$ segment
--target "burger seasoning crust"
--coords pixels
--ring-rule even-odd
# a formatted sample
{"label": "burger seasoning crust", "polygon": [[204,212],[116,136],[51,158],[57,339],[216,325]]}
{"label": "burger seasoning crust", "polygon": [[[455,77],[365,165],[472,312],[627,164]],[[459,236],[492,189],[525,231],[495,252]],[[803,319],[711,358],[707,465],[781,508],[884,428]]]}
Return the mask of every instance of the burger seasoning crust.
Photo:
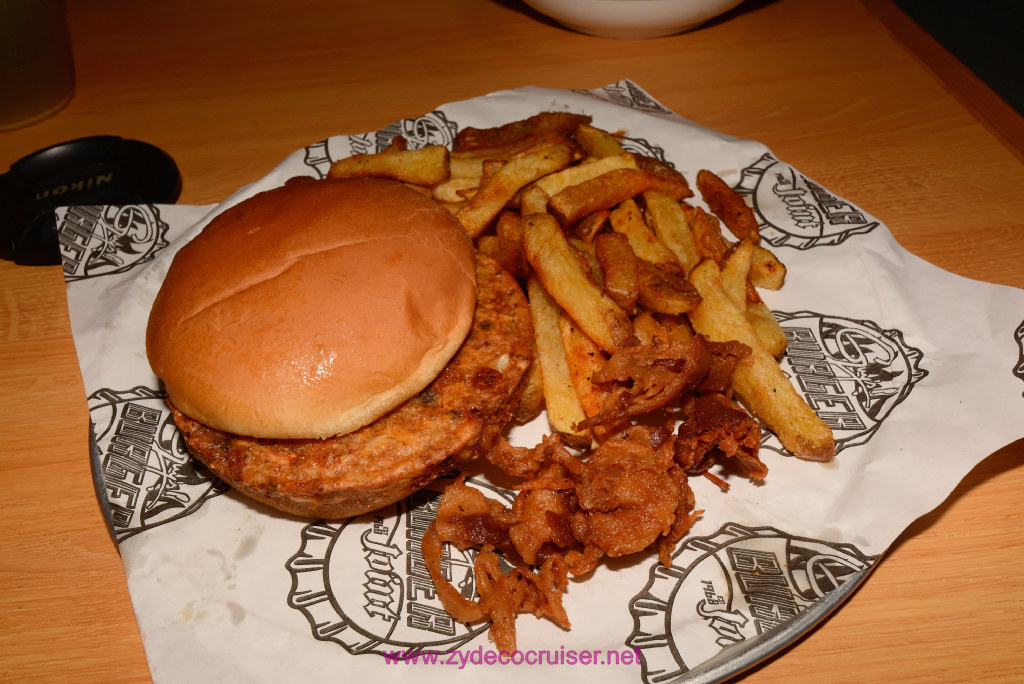
{"label": "burger seasoning crust", "polygon": [[445,473],[479,455],[509,423],[520,384],[533,358],[533,336],[528,305],[519,284],[490,257],[478,255],[476,261],[478,303],[470,332],[451,362],[421,393],[378,420],[351,433],[326,439],[261,439],[218,431],[188,417],[168,402],[190,451],[221,479],[248,496],[284,512],[302,516],[332,519],[357,515],[399,501]]}

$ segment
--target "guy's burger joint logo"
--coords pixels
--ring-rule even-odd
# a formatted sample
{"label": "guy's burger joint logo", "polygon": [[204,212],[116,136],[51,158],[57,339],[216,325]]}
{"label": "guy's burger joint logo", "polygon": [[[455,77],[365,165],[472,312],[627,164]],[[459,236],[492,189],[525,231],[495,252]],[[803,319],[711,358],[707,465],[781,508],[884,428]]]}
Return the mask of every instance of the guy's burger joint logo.
{"label": "guy's burger joint logo", "polygon": [[88,396],[93,435],[93,460],[103,491],[114,536],[118,543],[144,531],[180,518],[198,509],[208,498],[224,493],[228,487],[190,456],[166,406],[163,394],[148,387],[138,386],[126,391],[103,388]]}
{"label": "guy's burger joint logo", "polygon": [[168,245],[165,238],[169,225],[161,220],[157,207],[152,205],[126,205],[122,206],[69,206],[58,221],[58,241],[66,282],[127,271],[138,264],[151,260],[158,251]]}
{"label": "guy's burger joint logo", "polygon": [[[922,352],[907,345],[900,330],[884,330],[871,321],[861,321],[804,311],[795,313],[774,312],[787,338],[787,350],[780,364],[807,402],[832,430],[836,440],[836,451],[866,443],[896,406],[907,398],[915,385],[928,375],[921,366]],[[775,434],[766,431],[761,446],[781,453],[786,453]]]}
{"label": "guy's burger joint logo", "polygon": [[[608,100],[614,103],[643,111],[662,113],[668,114],[670,111],[629,80],[623,80],[603,87],[601,91]],[[579,89],[579,93],[594,96],[592,92]]]}
{"label": "guy's burger joint logo", "polygon": [[435,111],[422,116],[398,121],[374,133],[351,136],[340,136],[321,141],[305,148],[305,164],[313,168],[321,179],[326,177],[332,161],[358,154],[369,154],[381,152],[398,136],[402,136],[407,141],[409,149],[418,149],[431,145],[439,145],[450,147],[458,130],[457,124],[449,120],[442,111]]}
{"label": "guy's burger joint logo", "polygon": [[[316,639],[335,642],[351,654],[402,652],[412,654],[425,650],[440,652],[453,651],[487,629],[486,625],[471,626],[455,621],[443,608],[423,559],[421,544],[424,533],[435,517],[444,482],[420,491],[401,502],[372,513],[339,522],[322,521],[308,525],[302,531],[300,548],[286,565],[293,579],[288,604],[305,615]],[[447,544],[441,559],[443,575],[469,600],[477,593],[473,573],[475,551],[462,552]],[[511,500],[507,492],[467,480],[467,484],[483,488],[486,494]]]}
{"label": "guy's burger joint logo", "polygon": [[648,684],[672,681],[731,646],[742,647],[805,611],[829,592],[852,580],[876,560],[861,553],[853,546],[795,537],[773,528],[749,528],[729,523],[712,536],[690,539],[675,554],[671,568],[653,563],[646,587],[629,602],[634,626],[626,644],[641,651],[642,679]]}
{"label": "guy's burger joint logo", "polygon": [[758,161],[742,170],[740,182],[735,188],[738,193],[748,198],[758,220],[761,236],[773,246],[787,246],[799,249],[807,249],[823,245],[837,245],[854,235],[870,232],[879,225],[850,203],[836,196],[769,154],[764,154]]}

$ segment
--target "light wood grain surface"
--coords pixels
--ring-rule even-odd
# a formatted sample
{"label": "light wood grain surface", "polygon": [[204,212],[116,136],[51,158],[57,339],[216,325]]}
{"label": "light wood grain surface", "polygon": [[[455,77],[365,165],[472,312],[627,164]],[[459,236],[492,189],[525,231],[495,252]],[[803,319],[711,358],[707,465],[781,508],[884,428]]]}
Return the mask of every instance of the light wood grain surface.
{"label": "light wood grain surface", "polygon": [[[85,135],[112,134],[149,141],[173,155],[184,177],[183,204],[213,203],[266,173],[291,151],[329,135],[370,131],[453,100],[526,85],[591,89],[629,77],[679,114],[729,134],[759,140],[804,173],[883,220],[907,249],[942,268],[967,277],[1024,288],[1024,165],[983,106],[928,68],[929,54],[914,53],[872,12],[887,3],[852,0],[750,0],[724,19],[689,34],[639,41],[593,38],[561,29],[512,0],[397,0],[390,2],[191,0],[157,4],[130,0],[67,0],[77,68],[78,92],[63,112],[29,128],[0,134],[0,169],[40,147]],[[0,681],[148,681],[149,675],[117,550],[104,528],[88,470],[87,407],[70,333],[60,269],[0,262]],[[1024,487],[1024,439],[991,454],[958,486],[945,504],[910,527],[868,580],[842,608],[809,636],[742,677],[746,681],[1010,681],[1024,679],[1021,491]]]}

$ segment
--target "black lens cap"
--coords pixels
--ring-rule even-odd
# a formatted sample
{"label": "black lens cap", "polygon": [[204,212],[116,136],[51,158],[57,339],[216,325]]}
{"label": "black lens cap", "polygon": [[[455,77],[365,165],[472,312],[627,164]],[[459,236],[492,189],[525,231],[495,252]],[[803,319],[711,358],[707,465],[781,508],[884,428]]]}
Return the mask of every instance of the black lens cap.
{"label": "black lens cap", "polygon": [[61,263],[53,209],[60,206],[175,203],[181,194],[182,180],[176,164],[167,153],[149,143],[113,136],[103,135],[77,139],[57,144],[35,152],[15,162],[7,173],[0,175],[0,257],[22,264],[48,265]]}

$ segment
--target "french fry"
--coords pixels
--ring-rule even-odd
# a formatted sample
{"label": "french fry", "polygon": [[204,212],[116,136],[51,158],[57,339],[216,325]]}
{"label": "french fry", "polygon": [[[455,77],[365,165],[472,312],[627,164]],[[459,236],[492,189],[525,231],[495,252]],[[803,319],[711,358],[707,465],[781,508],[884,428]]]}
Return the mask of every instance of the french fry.
{"label": "french fry", "polygon": [[603,229],[609,220],[610,212],[607,208],[595,212],[586,216],[575,224],[573,228],[573,234],[581,240],[588,243],[592,242]]}
{"label": "french fry", "polygon": [[711,210],[739,240],[746,239],[755,244],[760,244],[760,235],[757,221],[751,208],[736,192],[717,175],[707,169],[703,169],[698,172],[697,179],[697,185],[702,197]]}
{"label": "french fry", "polygon": [[784,264],[771,252],[762,245],[756,245],[753,250],[750,271],[750,279],[753,285],[757,287],[774,290],[780,289],[784,283],[787,270]]}
{"label": "french fry", "polygon": [[453,177],[439,183],[432,188],[432,197],[439,202],[452,203],[457,203],[472,197],[476,190],[479,184],[479,179],[471,177]]}
{"label": "french fry", "polygon": [[687,342],[693,338],[695,334],[686,316],[659,314],[654,314],[654,317],[665,331],[668,336],[668,343],[674,344]]}
{"label": "french fry", "polygon": [[574,151],[566,144],[552,144],[527,155],[510,160],[488,178],[484,179],[476,193],[466,206],[456,214],[471,237],[479,236],[513,197],[519,189],[542,176],[568,166],[572,162]]}
{"label": "french fry", "polygon": [[669,315],[657,315],[645,310],[633,319],[635,332],[642,345],[670,345],[688,342],[694,335],[685,316]]}
{"label": "french fry", "polygon": [[374,177],[391,179],[421,186],[433,186],[446,180],[449,176],[449,150],[442,145],[431,145],[415,150],[391,148],[376,154],[358,154],[332,162],[327,174],[328,178]]}
{"label": "french fry", "polygon": [[721,264],[721,280],[723,289],[736,306],[742,311],[753,330],[766,349],[773,357],[778,358],[785,352],[787,342],[784,332],[769,308],[762,301],[750,279],[753,255],[760,249],[748,240],[744,239],[734,245]]}
{"label": "french fry", "polygon": [[509,210],[505,210],[499,214],[495,227],[495,231],[498,236],[502,238],[513,242],[522,243],[523,230],[521,216],[516,212]]}
{"label": "french fry", "polygon": [[597,286],[603,289],[604,285],[604,275],[597,259],[595,245],[575,238],[569,238],[569,243],[573,247],[581,266],[588,275]]}
{"label": "french fry", "polygon": [[668,337],[667,332],[663,326],[657,321],[652,313],[647,311],[643,311],[633,318],[634,331],[641,345],[649,346],[658,343],[664,343]]}
{"label": "french fry", "polygon": [[753,244],[745,239],[734,245],[723,259],[721,265],[721,280],[723,288],[735,305],[742,310],[747,307],[747,286],[753,249]]}
{"label": "french fry", "polygon": [[577,126],[573,135],[575,139],[589,156],[600,158],[618,155],[625,151],[618,136],[588,123]]}
{"label": "french fry", "polygon": [[684,175],[668,163],[653,157],[642,155],[636,155],[637,166],[652,176],[654,180],[650,188],[668,195],[679,200],[694,196]]}
{"label": "french fry", "polygon": [[549,214],[532,214],[524,218],[524,247],[528,261],[539,279],[554,299],[601,348],[609,352],[634,343],[631,321],[625,311],[603,293],[580,264],[578,253],[568,242],[556,220]]}
{"label": "french fry", "polygon": [[679,201],[663,193],[656,191],[644,191],[643,198],[646,209],[646,220],[655,234],[668,249],[672,251],[687,272],[697,264],[700,258],[689,221]]}
{"label": "french fry", "polygon": [[688,316],[695,331],[714,341],[736,340],[750,347],[751,353],[737,364],[731,380],[735,391],[756,416],[776,434],[785,448],[802,460],[827,461],[833,458],[835,451],[834,437],[830,429],[799,395],[774,358],[764,347],[751,327],[744,314],[732,301],[722,288],[720,267],[713,260],[705,259],[690,272],[690,279],[702,297],[702,301]]}
{"label": "french fry", "polygon": [[637,260],[626,236],[620,233],[604,233],[597,236],[594,243],[595,255],[603,276],[602,291],[627,312],[632,312],[635,308],[639,294],[639,281]]}
{"label": "french fry", "polygon": [[590,431],[574,431],[572,425],[586,418],[571,378],[558,324],[561,309],[536,277],[527,279],[527,291],[535,337],[538,361],[541,372],[544,397],[548,420],[554,430],[569,438],[576,446],[587,446],[591,443]]}
{"label": "french fry", "polygon": [[597,211],[611,208],[647,190],[654,188],[664,189],[668,183],[664,181],[655,173],[646,170],[624,168],[609,171],[596,177],[565,188],[551,197],[549,207],[563,225],[569,226],[584,217]]}
{"label": "french fry", "polygon": [[533,183],[525,188],[521,193],[519,201],[521,215],[538,214],[547,213],[547,204],[550,196],[546,190],[540,185]]}
{"label": "french fry", "polygon": [[687,313],[700,303],[700,295],[687,278],[681,266],[676,263],[653,263],[638,258],[639,292],[638,302],[645,308],[653,312],[676,315]]}
{"label": "french fry", "polygon": [[512,416],[513,423],[517,425],[523,425],[538,417],[545,408],[546,404],[543,382],[543,374],[538,354],[535,352],[533,361],[528,368],[525,376],[520,385],[518,401],[516,401]]}
{"label": "french fry", "polygon": [[633,199],[627,199],[611,212],[610,217],[611,226],[615,232],[625,235],[631,248],[637,257],[651,263],[680,265],[674,253],[654,234],[645,221],[638,205]]}
{"label": "french fry", "polygon": [[482,177],[485,158],[466,153],[451,152],[449,158],[450,178],[468,178],[478,180]]}
{"label": "french fry", "polygon": [[534,184],[541,187],[549,197],[554,195],[567,187],[592,179],[609,171],[620,169],[637,169],[637,164],[633,155],[628,153],[623,153],[617,155],[585,160],[581,163],[547,175],[537,180]]}
{"label": "french fry", "polygon": [[[572,319],[563,312],[558,322],[561,339],[570,376],[583,412],[589,417],[595,416],[603,411],[607,405],[609,393],[592,382],[592,376],[604,366],[608,358],[604,351],[580,329]],[[621,426],[594,426],[592,430],[594,438],[601,441]]]}
{"label": "french fry", "polygon": [[777,359],[782,357],[786,350],[788,342],[783,330],[772,312],[762,300],[755,302],[748,302],[744,314],[748,322],[768,353]]}
{"label": "french fry", "polygon": [[477,244],[478,251],[493,257],[503,268],[515,277],[524,277],[528,275],[530,269],[520,241],[515,241],[496,235],[486,235],[479,238]]}
{"label": "french fry", "polygon": [[500,158],[509,158],[540,143],[545,144],[562,140],[568,140],[580,124],[589,124],[591,120],[589,116],[567,112],[541,112],[530,117],[495,127],[482,129],[471,127],[461,128],[453,142],[453,151],[471,153],[481,157]]}
{"label": "french fry", "polygon": [[698,207],[694,211],[690,222],[697,251],[701,258],[710,258],[719,264],[729,250],[729,246],[722,235],[719,219]]}

